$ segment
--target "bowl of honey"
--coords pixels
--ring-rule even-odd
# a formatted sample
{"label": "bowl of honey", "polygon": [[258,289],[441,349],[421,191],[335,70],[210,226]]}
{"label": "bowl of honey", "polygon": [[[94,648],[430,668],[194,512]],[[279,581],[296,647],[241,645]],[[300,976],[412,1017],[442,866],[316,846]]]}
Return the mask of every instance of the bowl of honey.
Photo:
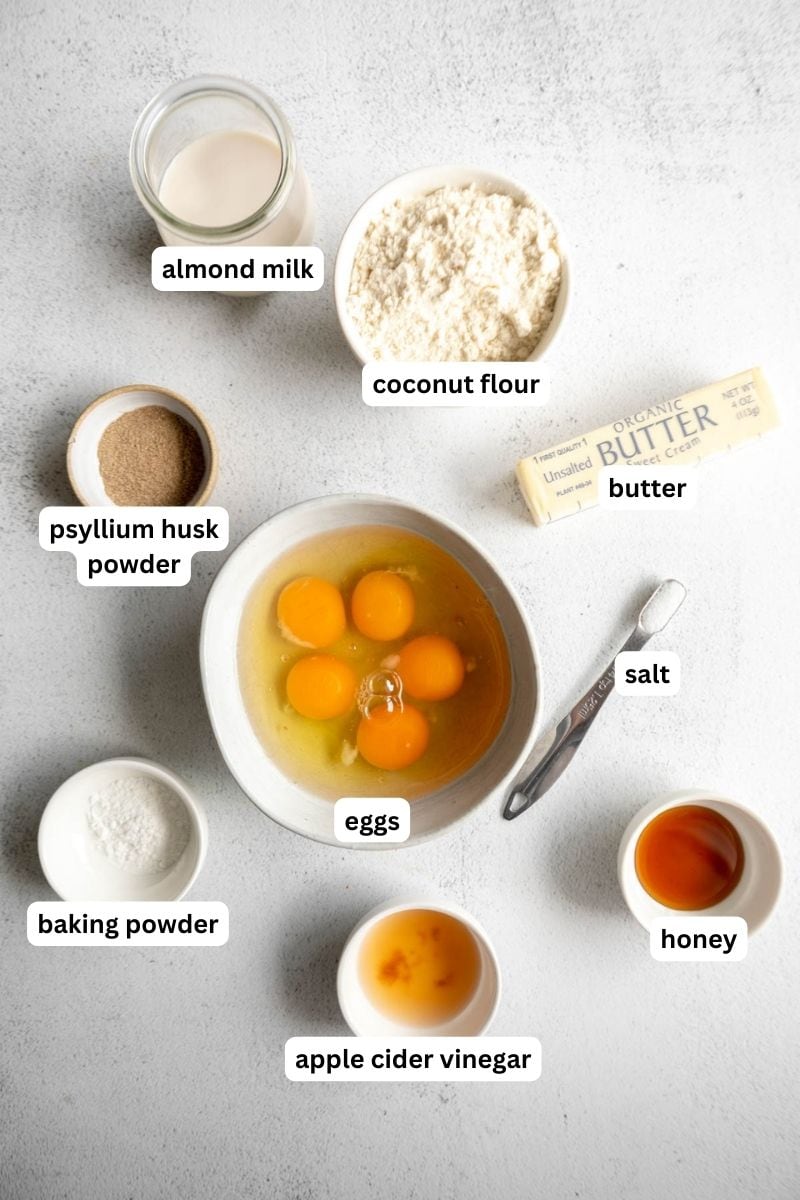
{"label": "bowl of honey", "polygon": [[[540,708],[540,667],[533,634],[521,606],[497,567],[467,534],[445,520],[406,503],[379,496],[340,495],[303,502],[272,517],[246,538],[221,569],[206,601],[201,634],[201,668],[206,701],[217,741],[235,778],[257,806],[287,828],[335,845],[333,810],[336,799],[402,797],[411,805],[411,835],[406,845],[437,834],[503,788],[531,747]],[[358,841],[360,849],[384,844]]]}
{"label": "bowl of honey", "polygon": [[340,959],[337,976],[337,992],[341,1011],[350,1029],[359,1036],[479,1036],[488,1030],[500,1002],[501,982],[499,965],[486,931],[462,907],[439,901],[404,900],[387,902],[368,913],[351,933]]}
{"label": "bowl of honey", "polygon": [[782,880],[782,861],[776,841],[760,817],[742,804],[709,792],[683,791],[645,806],[631,821],[622,838],[618,859],[618,872],[623,895],[633,915],[648,929],[652,922],[677,913],[705,916],[740,916],[747,921],[749,934],[764,924],[778,901]]}

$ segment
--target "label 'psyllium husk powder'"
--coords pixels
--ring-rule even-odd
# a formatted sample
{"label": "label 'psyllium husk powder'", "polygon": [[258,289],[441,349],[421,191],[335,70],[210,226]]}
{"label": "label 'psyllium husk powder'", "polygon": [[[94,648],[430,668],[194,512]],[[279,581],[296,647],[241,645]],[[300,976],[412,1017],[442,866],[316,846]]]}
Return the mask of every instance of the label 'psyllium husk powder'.
{"label": "label 'psyllium husk powder'", "polygon": [[520,200],[508,194],[487,193],[472,185],[465,187],[445,187],[426,195],[395,201],[368,228],[355,254],[348,299],[349,311],[375,359],[406,361],[522,361],[530,356],[551,322],[561,282],[561,262],[555,229],[545,213],[530,200]]}

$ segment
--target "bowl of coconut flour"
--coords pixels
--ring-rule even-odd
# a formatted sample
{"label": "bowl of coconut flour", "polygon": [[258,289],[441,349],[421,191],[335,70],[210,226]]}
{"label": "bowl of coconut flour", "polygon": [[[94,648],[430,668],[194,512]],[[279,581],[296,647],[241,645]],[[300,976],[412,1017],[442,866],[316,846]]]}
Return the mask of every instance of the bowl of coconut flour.
{"label": "bowl of coconut flour", "polygon": [[335,265],[334,296],[341,328],[356,357],[362,361],[521,361],[537,359],[550,349],[564,317],[569,291],[569,275],[564,239],[550,211],[511,178],[483,170],[453,166],[424,168],[398,177],[375,192],[356,213],[343,235]]}
{"label": "bowl of coconut flour", "polygon": [[181,778],[155,763],[140,758],[117,758],[93,764],[72,776],[53,794],[42,815],[38,836],[39,858],[48,883],[64,901],[172,901],[182,899],[195,880],[206,856],[207,823],[201,808]]}

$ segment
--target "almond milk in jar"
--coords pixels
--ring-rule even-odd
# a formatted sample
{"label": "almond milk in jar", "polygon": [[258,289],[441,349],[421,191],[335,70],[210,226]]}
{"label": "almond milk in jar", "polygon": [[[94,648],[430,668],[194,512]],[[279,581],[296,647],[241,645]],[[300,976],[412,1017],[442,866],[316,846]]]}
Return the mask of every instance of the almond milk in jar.
{"label": "almond milk in jar", "polygon": [[314,213],[308,180],[297,160],[294,138],[282,112],[262,91],[243,81],[219,76],[201,76],[173,84],[150,102],[137,121],[130,147],[130,170],[135,189],[166,245],[308,245],[313,237]]}

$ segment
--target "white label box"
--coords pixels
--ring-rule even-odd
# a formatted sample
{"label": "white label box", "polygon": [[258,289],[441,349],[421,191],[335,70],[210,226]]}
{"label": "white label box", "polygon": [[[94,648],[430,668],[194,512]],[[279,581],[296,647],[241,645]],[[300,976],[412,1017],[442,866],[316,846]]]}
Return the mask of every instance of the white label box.
{"label": "white label box", "polygon": [[285,1072],[287,1079],[297,1082],[533,1082],[540,1078],[542,1067],[541,1043],[534,1037],[293,1037],[285,1043]]}
{"label": "white label box", "polygon": [[151,253],[151,283],[159,291],[239,292],[316,291],[322,287],[324,280],[324,258],[322,250],[317,246],[269,247],[247,246],[160,246]]}
{"label": "white label box", "polygon": [[78,582],[87,587],[134,587],[183,586],[191,580],[192,558],[196,552],[226,549],[229,538],[229,519],[227,510],[218,506],[51,506],[41,510],[39,517],[39,544],[46,551],[70,551],[76,559]]}
{"label": "white label box", "polygon": [[673,918],[660,918],[652,923],[650,929],[650,949],[652,957],[658,961],[675,962],[734,962],[743,960],[747,954],[748,942],[748,924],[742,917],[732,916],[703,917],[699,916],[682,916]]}
{"label": "white label box", "polygon": [[161,901],[72,903],[55,901],[31,903],[27,911],[27,934],[30,944],[36,946],[145,946],[149,947],[180,946],[222,946],[229,940],[229,915],[227,906],[220,902],[167,902]]}
{"label": "white label box", "polygon": [[618,654],[615,660],[615,690],[622,695],[647,697],[660,696],[672,696],[679,692],[681,680],[681,670],[680,659],[677,653],[670,651],[624,651]]}
{"label": "white label box", "polygon": [[338,800],[334,806],[334,834],[341,843],[403,843],[410,837],[410,803],[402,798],[356,798],[346,797]]}
{"label": "white label box", "polygon": [[382,361],[366,363],[362,370],[362,400],[371,407],[529,407],[543,405],[550,399],[550,370],[540,362],[476,362],[466,363],[444,362],[410,363]]}
{"label": "white label box", "polygon": [[639,510],[656,511],[669,509],[684,510],[693,508],[697,501],[698,491],[697,474],[694,469],[666,466],[619,465],[602,467],[598,476],[598,502],[600,507],[621,510]]}

